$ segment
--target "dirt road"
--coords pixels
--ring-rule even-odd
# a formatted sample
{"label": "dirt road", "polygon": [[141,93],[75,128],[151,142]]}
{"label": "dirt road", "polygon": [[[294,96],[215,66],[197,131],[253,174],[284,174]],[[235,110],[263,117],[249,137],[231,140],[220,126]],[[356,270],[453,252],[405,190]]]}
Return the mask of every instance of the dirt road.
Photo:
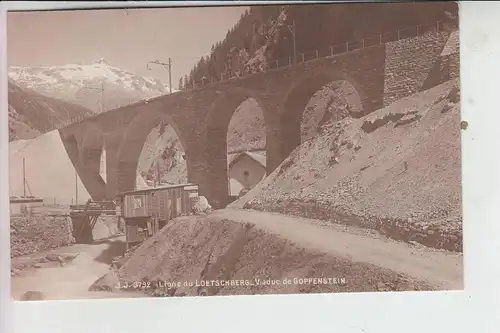
{"label": "dirt road", "polygon": [[59,300],[82,299],[138,297],[144,297],[138,293],[89,292],[88,288],[99,278],[109,271],[109,266],[112,256],[122,255],[124,244],[121,238],[112,238],[114,239],[103,240],[90,245],[78,244],[48,252],[13,259],[12,263],[14,267],[26,263],[34,262],[50,253],[61,256],[78,254],[74,260],[62,267],[55,263],[36,264],[37,268],[24,270],[17,276],[12,276],[12,299],[19,300],[26,291],[37,291],[42,292],[45,300]]}
{"label": "dirt road", "polygon": [[341,226],[325,226],[319,221],[273,213],[230,208],[212,212],[210,216],[241,222],[248,222],[254,224],[258,227],[279,235],[301,246],[355,261],[373,264],[430,283],[440,289],[449,290],[463,289],[463,255],[459,253],[452,253],[433,250],[428,248],[413,246],[409,244],[390,240],[380,236],[376,237],[369,235],[365,231]]}

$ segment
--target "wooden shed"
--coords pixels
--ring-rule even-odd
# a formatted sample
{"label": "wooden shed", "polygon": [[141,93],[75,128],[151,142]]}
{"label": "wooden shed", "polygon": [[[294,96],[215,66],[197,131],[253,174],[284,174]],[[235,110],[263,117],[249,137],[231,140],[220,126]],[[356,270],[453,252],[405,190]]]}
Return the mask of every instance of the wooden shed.
{"label": "wooden shed", "polygon": [[182,215],[188,215],[192,209],[192,198],[198,197],[198,185],[194,184],[176,184],[125,192],[117,195],[117,215],[125,220],[125,227],[127,247],[131,244],[141,242],[160,230],[169,220]]}

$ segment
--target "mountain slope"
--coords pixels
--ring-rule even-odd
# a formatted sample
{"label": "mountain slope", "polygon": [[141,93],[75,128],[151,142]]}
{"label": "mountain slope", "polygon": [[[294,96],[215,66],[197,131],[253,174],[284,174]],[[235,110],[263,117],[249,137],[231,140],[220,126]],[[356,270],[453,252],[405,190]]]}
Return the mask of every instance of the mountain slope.
{"label": "mountain slope", "polygon": [[42,133],[39,131],[34,129],[30,126],[25,123],[26,118],[18,113],[10,104],[8,107],[8,120],[9,138],[9,142],[12,141],[22,139],[31,139],[37,137]]}
{"label": "mountain slope", "polygon": [[70,64],[61,66],[9,67],[9,78],[22,88],[28,88],[41,94],[75,103],[86,107],[96,112],[101,112],[101,88],[104,89],[102,110],[108,110],[127,105],[142,99],[169,93],[169,88],[157,79],[142,77],[131,72],[114,67],[106,63],[103,58],[98,61],[92,64],[84,65]]}
{"label": "mountain slope", "polygon": [[9,123],[9,141],[20,139],[31,139],[43,133],[53,129],[55,125],[60,124],[74,117],[85,115],[91,115],[92,112],[84,107],[41,95],[33,91],[22,89],[9,80],[8,87]]}

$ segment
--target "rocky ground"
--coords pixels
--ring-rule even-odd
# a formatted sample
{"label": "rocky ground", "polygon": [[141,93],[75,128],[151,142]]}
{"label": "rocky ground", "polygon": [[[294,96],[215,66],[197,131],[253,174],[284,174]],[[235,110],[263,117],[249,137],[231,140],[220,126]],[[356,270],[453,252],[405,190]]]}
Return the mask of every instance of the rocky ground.
{"label": "rocky ground", "polygon": [[347,118],[340,121],[330,121],[320,128],[320,135],[302,143],[274,172],[255,188],[231,206],[266,211],[271,211],[375,229],[396,239],[418,242],[427,246],[462,252],[461,172],[460,137],[460,101],[458,81],[453,80],[439,86],[398,101],[387,107],[359,119]]}
{"label": "rocky ground", "polygon": [[10,233],[11,243],[11,257],[17,257],[29,254],[48,250],[71,244],[73,240],[71,233],[71,223],[69,219],[65,217],[52,217],[45,213],[40,213],[32,216],[24,215],[12,216]]}
{"label": "rocky ground", "polygon": [[[67,208],[61,207],[45,207],[37,207],[32,213],[15,215],[11,216],[11,229],[10,233],[11,241],[11,258],[20,260],[13,260],[12,267],[12,271],[13,275],[17,275],[21,271],[26,269],[35,268],[41,264],[49,262],[59,262],[63,259],[52,256],[52,258],[46,258],[44,254],[56,249],[68,246],[74,244],[74,239],[72,235],[72,224],[70,218],[63,215],[68,213]],[[93,236],[95,241],[100,241],[123,234],[117,225],[115,217],[103,217],[98,219],[93,231]],[[33,256],[34,260],[30,259]]]}

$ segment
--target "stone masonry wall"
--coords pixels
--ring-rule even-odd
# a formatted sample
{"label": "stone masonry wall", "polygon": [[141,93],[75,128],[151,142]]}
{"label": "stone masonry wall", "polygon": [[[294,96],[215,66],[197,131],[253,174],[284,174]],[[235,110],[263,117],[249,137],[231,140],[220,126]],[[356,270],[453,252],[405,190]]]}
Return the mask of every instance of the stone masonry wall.
{"label": "stone masonry wall", "polygon": [[421,90],[423,85],[438,59],[448,37],[448,32],[443,32],[432,31],[423,35],[411,38],[388,43],[386,45],[385,79],[384,88],[384,107],[395,101],[415,93]]}

